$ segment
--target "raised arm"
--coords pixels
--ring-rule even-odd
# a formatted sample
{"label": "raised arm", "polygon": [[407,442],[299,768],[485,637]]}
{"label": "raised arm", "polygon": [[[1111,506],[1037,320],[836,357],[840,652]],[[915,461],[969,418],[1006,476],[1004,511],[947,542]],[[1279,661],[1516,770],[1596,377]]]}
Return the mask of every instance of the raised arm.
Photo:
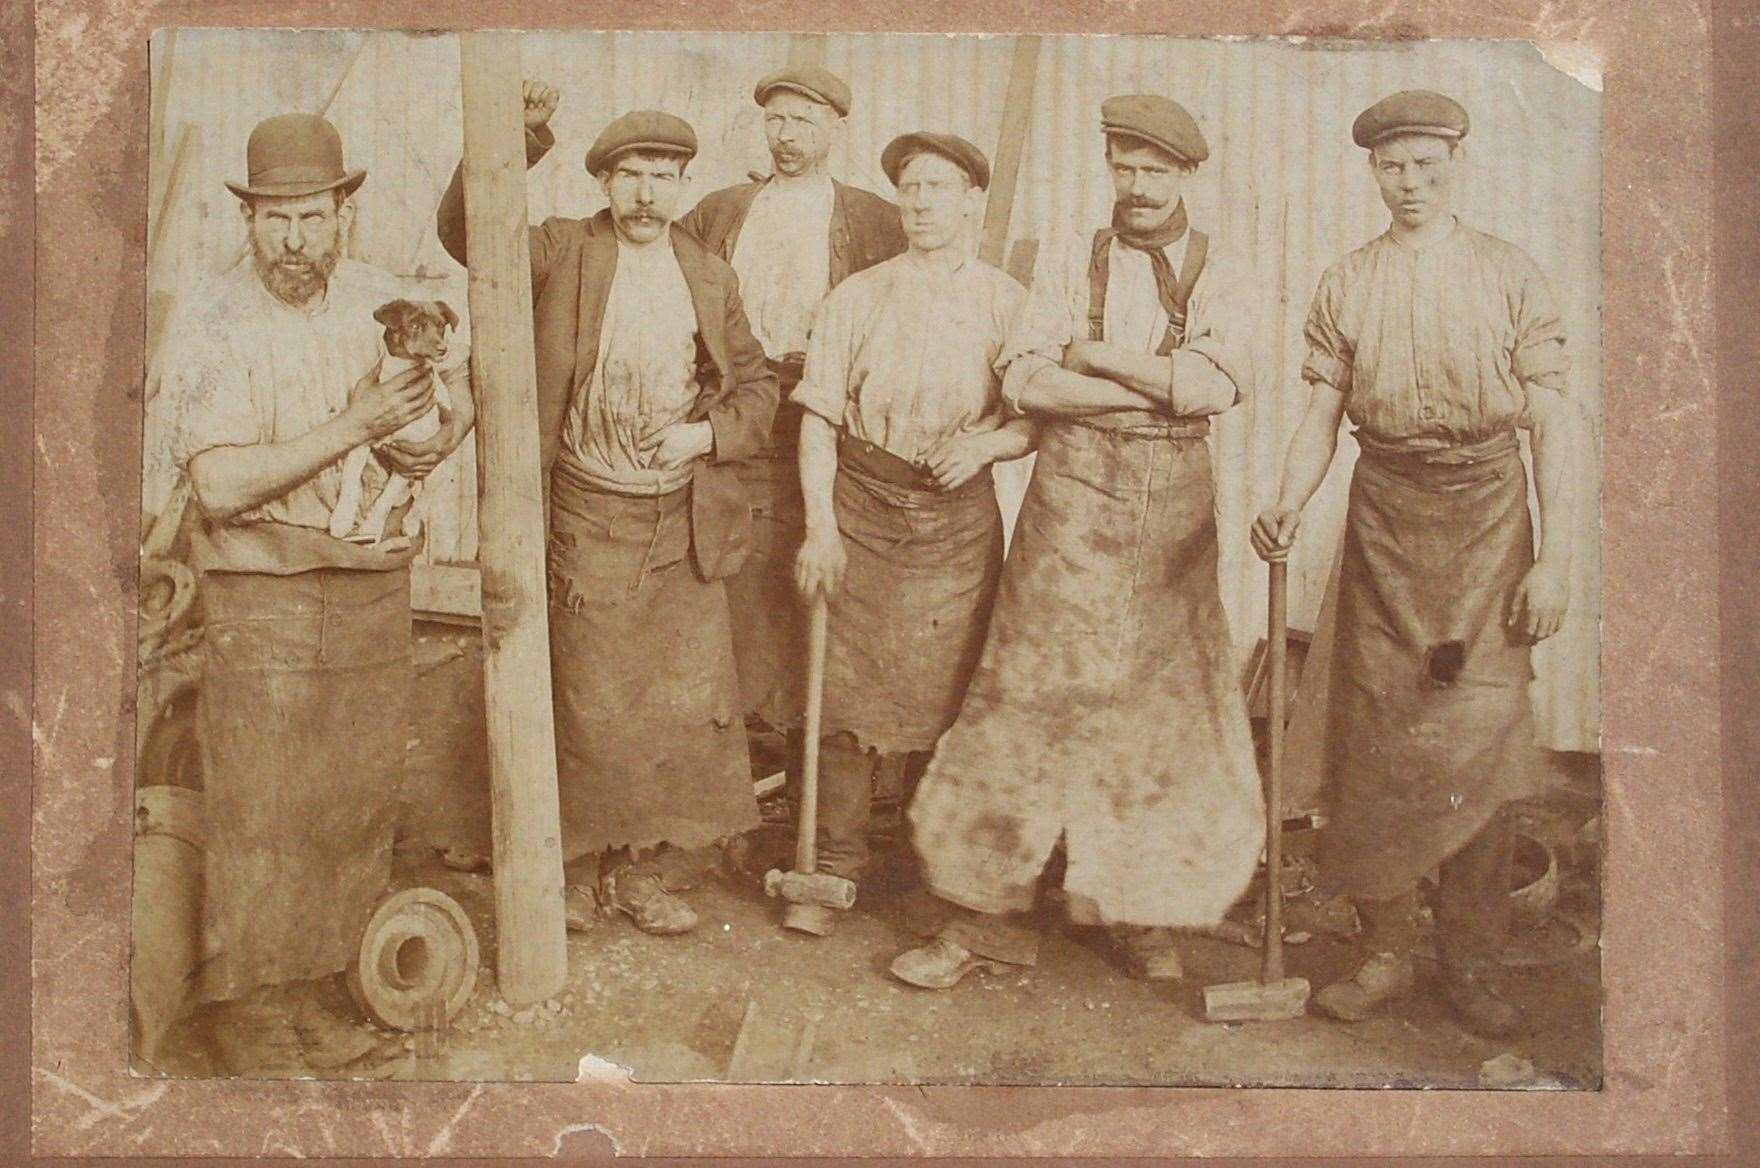
{"label": "raised arm", "polygon": [[[559,102],[559,92],[541,82],[527,80],[523,88],[525,139],[528,170],[542,159],[554,145],[554,137],[547,124]],[[463,161],[454,170],[436,212],[436,229],[443,247],[460,264],[468,267],[468,256],[465,205],[463,186]],[[528,229],[534,288],[541,287],[556,250],[553,234],[545,225]]]}

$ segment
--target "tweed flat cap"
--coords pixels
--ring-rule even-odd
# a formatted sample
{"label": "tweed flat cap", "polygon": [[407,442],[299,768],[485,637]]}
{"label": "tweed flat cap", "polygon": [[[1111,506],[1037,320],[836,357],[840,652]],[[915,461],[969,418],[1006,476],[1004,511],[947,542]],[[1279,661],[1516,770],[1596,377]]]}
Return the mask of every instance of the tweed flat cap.
{"label": "tweed flat cap", "polygon": [[754,100],[761,106],[767,101],[771,92],[778,89],[791,90],[832,107],[841,116],[848,116],[851,103],[851,93],[849,87],[843,80],[827,70],[816,66],[788,66],[766,76],[757,83],[754,92]]}
{"label": "tweed flat cap", "polygon": [[1356,145],[1367,149],[1394,135],[1416,133],[1457,140],[1465,137],[1470,126],[1466,110],[1453,100],[1441,94],[1425,90],[1400,91],[1382,99],[1364,110],[1353,122],[1352,137]]}
{"label": "tweed flat cap", "polygon": [[243,184],[224,179],[226,187],[240,197],[298,197],[341,187],[345,195],[357,189],[367,176],[363,169],[345,170],[341,138],[332,124],[321,116],[304,113],[289,113],[265,119],[254,128],[246,144],[247,180]]}
{"label": "tweed flat cap", "polygon": [[613,120],[595,140],[585,157],[586,169],[597,175],[619,156],[633,150],[661,151],[683,155],[687,160],[695,155],[698,148],[696,136],[690,125],[681,118],[657,110],[639,110],[626,113]]}
{"label": "tweed flat cap", "polygon": [[1149,94],[1130,94],[1107,98],[1101,105],[1102,132],[1137,138],[1158,146],[1187,164],[1195,165],[1206,160],[1209,154],[1208,145],[1194,118],[1183,106],[1165,97]]}
{"label": "tweed flat cap", "polygon": [[976,187],[986,190],[990,179],[990,167],[987,159],[978,147],[962,137],[925,131],[917,131],[894,138],[881,153],[881,166],[890,181],[896,186],[902,169],[909,157],[923,151],[939,154],[961,167],[971,178]]}

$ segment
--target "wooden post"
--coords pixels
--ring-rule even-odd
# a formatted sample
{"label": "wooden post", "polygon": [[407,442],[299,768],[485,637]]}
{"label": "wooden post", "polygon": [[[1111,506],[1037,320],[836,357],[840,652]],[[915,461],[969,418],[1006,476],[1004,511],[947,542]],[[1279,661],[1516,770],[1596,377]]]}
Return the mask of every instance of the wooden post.
{"label": "wooden post", "polygon": [[979,255],[986,262],[1000,267],[1003,263],[1012,209],[1031,111],[1041,37],[1029,35],[1015,37],[1009,80],[1003,107],[1003,119],[992,169],[992,177],[987,199]]}
{"label": "wooden post", "polygon": [[545,579],[546,520],[542,503],[525,175],[519,36],[512,33],[466,32],[459,34],[463,109],[463,176],[470,254],[468,300],[472,325],[471,367],[477,406],[480,547],[486,701],[493,810],[493,860],[497,929],[497,979],[503,999],[516,1006],[549,998],[562,989],[566,974],[566,943]]}

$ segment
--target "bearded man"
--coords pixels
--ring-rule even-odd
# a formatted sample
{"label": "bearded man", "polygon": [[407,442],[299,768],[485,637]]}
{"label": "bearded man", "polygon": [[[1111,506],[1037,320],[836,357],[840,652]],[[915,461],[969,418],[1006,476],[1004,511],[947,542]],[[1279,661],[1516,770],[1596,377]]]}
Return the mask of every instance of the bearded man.
{"label": "bearded man", "polygon": [[[259,123],[247,142],[248,181],[229,183],[248,231],[252,263],[235,267],[185,320],[168,365],[167,386],[180,406],[174,449],[202,513],[191,548],[205,612],[204,674],[198,703],[206,811],[203,957],[198,976],[222,1064],[230,1074],[281,1075],[346,1065],[375,1049],[370,1033],[345,1018],[347,998],[334,977],[354,958],[365,923],[386,887],[408,731],[404,707],[412,677],[408,566],[421,544],[400,539],[363,547],[328,534],[347,453],[385,438],[429,410],[433,380],[420,368],[378,383],[381,331],[373,311],[391,299],[415,295],[386,273],[341,255],[364,171],[344,169],[341,140],[329,121],[292,113]],[[390,470],[420,479],[460,444],[475,418],[460,345],[443,375],[455,406],[434,438],[418,446],[387,445],[378,453]],[[396,533],[407,503],[386,526]]]}

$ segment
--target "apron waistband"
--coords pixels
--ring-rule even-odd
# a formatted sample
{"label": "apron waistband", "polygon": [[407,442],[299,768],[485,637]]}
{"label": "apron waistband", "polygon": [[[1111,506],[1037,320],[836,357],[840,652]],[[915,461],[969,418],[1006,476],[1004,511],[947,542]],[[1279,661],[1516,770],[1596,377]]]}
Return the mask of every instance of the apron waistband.
{"label": "apron waistband", "polygon": [[1356,434],[1362,456],[1376,463],[1394,466],[1431,465],[1468,465],[1502,457],[1519,450],[1519,441],[1515,430],[1506,431],[1481,440],[1438,447],[1418,447],[1380,442],[1365,434],[1359,429]]}
{"label": "apron waistband", "polygon": [[840,432],[838,440],[838,460],[840,470],[849,472],[859,479],[869,479],[894,487],[946,497],[957,497],[981,488],[990,489],[992,481],[991,468],[987,466],[964,485],[951,492],[943,491],[926,467],[910,462],[871,442]]}

